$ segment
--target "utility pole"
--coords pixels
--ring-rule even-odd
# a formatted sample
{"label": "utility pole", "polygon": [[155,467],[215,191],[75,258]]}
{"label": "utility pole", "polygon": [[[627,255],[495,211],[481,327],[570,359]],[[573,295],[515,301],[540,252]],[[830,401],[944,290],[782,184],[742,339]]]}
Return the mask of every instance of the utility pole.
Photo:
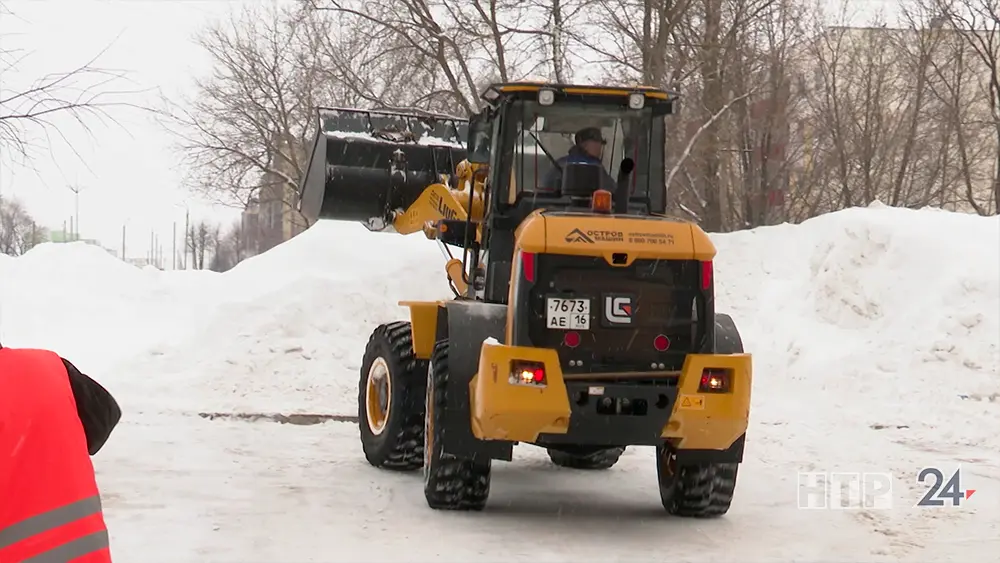
{"label": "utility pole", "polygon": [[[189,244],[190,228],[189,215],[189,211],[190,210],[186,209],[185,218],[184,251],[183,267],[186,271],[188,262],[187,261],[187,257]],[[193,260],[193,254],[192,257]]]}
{"label": "utility pole", "polygon": [[177,224],[174,220],[172,228],[172,271],[177,269],[176,238],[176,232]]}
{"label": "utility pole", "polygon": [[74,212],[75,226],[75,233],[74,240],[79,240],[79,194],[83,188],[77,185],[70,185],[69,188],[75,195],[75,208]]}
{"label": "utility pole", "polygon": [[127,261],[126,254],[126,226],[127,225],[123,224],[122,229],[121,254],[121,258],[123,261]]}

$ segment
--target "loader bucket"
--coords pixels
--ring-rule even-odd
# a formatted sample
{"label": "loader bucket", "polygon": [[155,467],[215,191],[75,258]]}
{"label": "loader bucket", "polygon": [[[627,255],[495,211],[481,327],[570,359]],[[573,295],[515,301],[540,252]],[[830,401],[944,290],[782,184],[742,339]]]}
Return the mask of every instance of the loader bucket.
{"label": "loader bucket", "polygon": [[300,211],[312,225],[318,218],[360,222],[373,231],[386,230],[391,224],[395,212],[406,209],[416,200],[427,186],[441,181],[441,174],[454,174],[456,165],[466,158],[465,140],[469,123],[462,119],[382,111],[319,108],[318,112],[319,124],[308,168],[300,190]]}

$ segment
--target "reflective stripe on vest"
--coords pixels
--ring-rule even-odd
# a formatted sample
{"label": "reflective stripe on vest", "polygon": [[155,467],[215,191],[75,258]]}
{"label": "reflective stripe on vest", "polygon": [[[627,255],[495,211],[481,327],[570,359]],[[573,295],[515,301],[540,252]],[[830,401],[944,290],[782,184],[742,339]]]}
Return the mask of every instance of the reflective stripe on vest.
{"label": "reflective stripe on vest", "polygon": [[[0,560],[4,550],[63,526],[100,514],[102,510],[99,494],[89,497],[29,518],[0,530]],[[23,563],[63,563],[109,547],[109,537],[106,529],[102,526],[100,530],[82,536],[37,554],[27,559],[22,559]]]}

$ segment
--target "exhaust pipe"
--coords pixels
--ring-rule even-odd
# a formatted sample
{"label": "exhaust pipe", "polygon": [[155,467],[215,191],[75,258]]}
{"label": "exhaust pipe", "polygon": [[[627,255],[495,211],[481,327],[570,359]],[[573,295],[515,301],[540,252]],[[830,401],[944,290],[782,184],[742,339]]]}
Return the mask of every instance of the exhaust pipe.
{"label": "exhaust pipe", "polygon": [[630,194],[629,180],[635,164],[633,160],[629,157],[625,157],[620,164],[616,186],[616,192],[613,197],[615,214],[627,214]]}

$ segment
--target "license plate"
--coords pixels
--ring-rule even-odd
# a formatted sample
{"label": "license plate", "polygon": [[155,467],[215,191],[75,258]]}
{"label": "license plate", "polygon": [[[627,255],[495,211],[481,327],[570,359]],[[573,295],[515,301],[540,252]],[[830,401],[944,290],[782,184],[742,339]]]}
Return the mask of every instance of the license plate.
{"label": "license plate", "polygon": [[547,327],[551,329],[574,330],[590,330],[590,299],[576,298],[547,298]]}

